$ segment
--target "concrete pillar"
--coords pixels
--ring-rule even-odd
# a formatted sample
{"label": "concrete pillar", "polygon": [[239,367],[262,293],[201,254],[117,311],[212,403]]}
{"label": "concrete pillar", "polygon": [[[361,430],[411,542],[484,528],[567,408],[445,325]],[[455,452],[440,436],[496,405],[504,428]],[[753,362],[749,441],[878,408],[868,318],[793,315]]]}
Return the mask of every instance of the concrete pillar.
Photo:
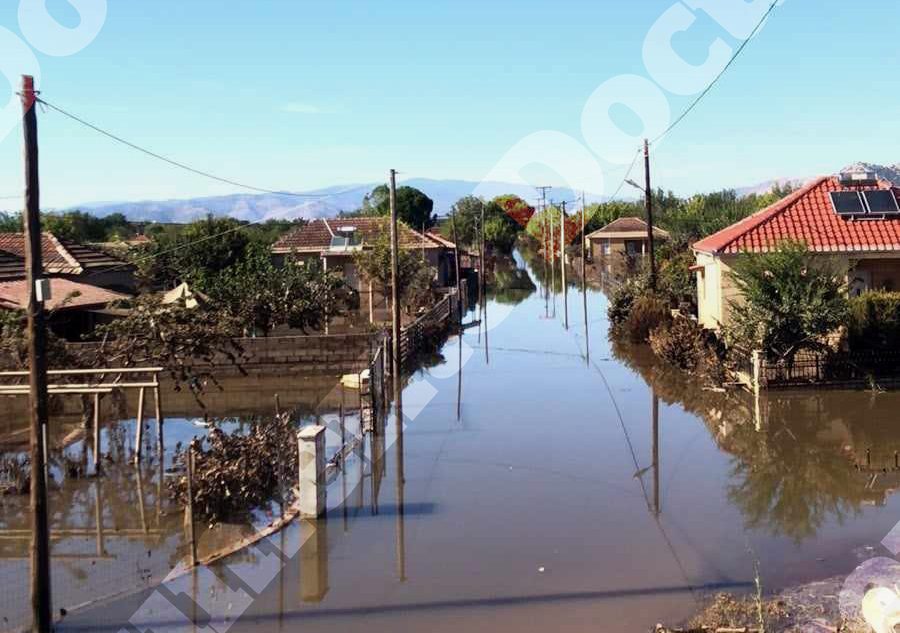
{"label": "concrete pillar", "polygon": [[299,505],[301,517],[306,518],[316,518],[325,513],[326,505],[325,470],[326,466],[325,453],[325,426],[308,426],[298,431],[299,461]]}

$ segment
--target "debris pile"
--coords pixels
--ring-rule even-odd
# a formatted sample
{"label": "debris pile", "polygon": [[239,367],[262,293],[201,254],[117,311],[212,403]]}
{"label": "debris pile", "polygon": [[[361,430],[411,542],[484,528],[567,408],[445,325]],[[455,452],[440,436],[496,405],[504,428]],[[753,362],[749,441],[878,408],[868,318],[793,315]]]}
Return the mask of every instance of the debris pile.
{"label": "debris pile", "polygon": [[[246,433],[229,435],[217,428],[212,429],[203,442],[196,446],[193,482],[194,514],[212,524],[247,518],[249,513],[274,500],[287,504],[297,480],[298,466],[298,453],[296,428],[288,416],[284,415],[270,419],[253,422]],[[188,503],[187,461],[190,448],[179,452],[174,459],[184,474],[168,482],[171,494],[184,506]]]}

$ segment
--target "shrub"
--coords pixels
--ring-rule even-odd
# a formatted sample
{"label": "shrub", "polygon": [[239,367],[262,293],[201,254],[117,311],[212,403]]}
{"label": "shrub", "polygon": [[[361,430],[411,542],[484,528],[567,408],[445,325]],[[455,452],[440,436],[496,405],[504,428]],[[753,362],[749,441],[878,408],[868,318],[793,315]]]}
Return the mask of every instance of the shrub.
{"label": "shrub", "polygon": [[608,306],[607,313],[610,323],[614,326],[621,325],[628,318],[635,300],[646,293],[648,289],[648,281],[645,275],[631,276],[623,284],[619,286],[611,293]]}
{"label": "shrub", "polygon": [[900,292],[869,292],[850,299],[849,305],[848,334],[850,349],[854,351],[863,351],[885,349],[896,349],[900,343]]}
{"label": "shrub", "polygon": [[803,243],[785,242],[775,251],[764,253],[743,253],[735,262],[732,278],[742,300],[730,302],[732,322],[725,332],[729,342],[745,349],[763,349],[771,358],[791,360],[798,351],[805,349],[816,351],[826,349],[825,337],[847,320],[846,271],[837,261],[809,252]]}
{"label": "shrub", "polygon": [[620,327],[632,343],[646,343],[651,331],[661,326],[667,325],[672,320],[669,305],[665,300],[654,294],[644,294],[635,298],[625,319]]}
{"label": "shrub", "polygon": [[656,328],[650,333],[649,340],[652,351],[659,357],[673,366],[690,373],[705,376],[720,382],[724,377],[724,370],[721,362],[723,353],[722,346],[714,337],[695,322],[685,318],[675,319],[671,324]]}

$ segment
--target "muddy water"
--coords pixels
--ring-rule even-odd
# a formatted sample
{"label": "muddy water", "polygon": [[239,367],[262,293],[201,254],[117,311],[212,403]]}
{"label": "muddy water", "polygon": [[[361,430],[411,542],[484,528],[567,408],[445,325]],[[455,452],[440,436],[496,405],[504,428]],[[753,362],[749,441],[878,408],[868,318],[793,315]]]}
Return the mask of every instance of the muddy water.
{"label": "muddy water", "polygon": [[[253,554],[229,562],[256,599],[229,631],[636,631],[687,617],[706,593],[720,589],[749,590],[756,558],[768,589],[851,571],[861,558],[885,552],[878,543],[900,518],[894,456],[900,445],[896,416],[900,393],[816,392],[774,394],[757,404],[744,394],[707,391],[696,381],[661,367],[645,349],[619,346],[608,341],[605,294],[589,289],[584,300],[576,287],[544,294],[548,273],[519,259],[519,270],[506,270],[484,313],[470,313],[466,319],[482,321],[445,345],[436,364],[417,373],[404,391],[404,428],[393,424],[330,485],[328,520],[293,525],[280,536],[283,542],[305,544],[274,579]],[[68,618],[64,630],[118,630],[147,594]]]}
{"label": "muddy water", "polygon": [[[213,425],[229,433],[240,433],[257,418],[273,414],[276,393],[281,410],[292,411],[298,425],[316,420],[337,427],[336,411],[342,403],[346,409],[345,429],[349,436],[359,434],[358,391],[341,389],[336,376],[324,376],[299,383],[296,377],[256,376],[223,379],[220,389],[208,388],[199,402],[193,395],[164,384],[162,395],[164,421],[164,454],[160,462],[155,419],[145,416],[144,456],[139,467],[133,464],[137,402],[131,393],[119,402],[106,396],[101,403],[101,447],[103,477],[94,478],[90,442],[84,443],[80,401],[75,397],[55,398],[50,427],[50,482],[49,501],[52,542],[53,609],[70,611],[95,600],[131,594],[158,583],[189,553],[182,511],[172,502],[165,486],[167,479],[178,474],[172,471],[175,452],[193,439],[205,436]],[[18,630],[29,621],[28,551],[30,518],[27,495],[0,495],[0,631]],[[281,509],[275,506],[258,510],[248,522],[213,527],[198,524],[198,553],[202,558],[254,533],[253,524],[264,525],[279,515]],[[22,399],[5,398],[0,404],[4,409],[4,433],[0,437],[0,458],[21,458],[22,437],[27,438]],[[333,437],[328,449],[331,454],[337,451]],[[77,468],[89,476],[72,473]]]}

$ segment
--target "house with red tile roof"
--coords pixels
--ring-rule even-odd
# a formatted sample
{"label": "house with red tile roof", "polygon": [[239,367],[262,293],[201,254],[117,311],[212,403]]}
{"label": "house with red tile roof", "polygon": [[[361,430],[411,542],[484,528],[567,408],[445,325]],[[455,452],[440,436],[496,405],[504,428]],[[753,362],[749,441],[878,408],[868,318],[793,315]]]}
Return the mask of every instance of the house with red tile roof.
{"label": "house with red tile roof", "polygon": [[786,241],[803,242],[811,252],[837,259],[850,270],[848,284],[852,294],[878,289],[900,291],[900,190],[891,183],[867,174],[844,174],[817,178],[774,204],[724,229],[693,244],[698,292],[698,317],[701,325],[715,330],[728,323],[731,303],[741,298],[731,276],[732,265],[739,254],[770,252]]}
{"label": "house with red tile roof", "polygon": [[[381,217],[340,217],[327,219],[316,219],[282,236],[271,248],[276,262],[283,261],[285,257],[293,256],[302,260],[320,260],[327,270],[340,270],[349,286],[361,294],[369,295],[370,301],[377,303],[383,298],[372,298],[372,289],[361,280],[354,262],[354,255],[359,251],[368,248],[381,233],[390,231],[389,219]],[[454,243],[433,234],[416,231],[401,222],[399,226],[398,241],[400,248],[420,251],[427,262],[436,272],[436,283],[440,286],[447,286],[455,282]]]}
{"label": "house with red tile roof", "polygon": [[[646,221],[638,217],[621,217],[586,236],[588,253],[593,257],[607,257],[617,255],[624,255],[635,257],[644,254],[647,250],[649,241]],[[653,231],[655,240],[669,240],[669,233],[655,226]]]}
{"label": "house with red tile roof", "polygon": [[[134,268],[126,262],[100,249],[62,239],[46,231],[42,236],[42,253],[44,273],[49,276],[58,277],[122,292],[134,292]],[[0,282],[25,278],[25,233],[0,233]]]}

